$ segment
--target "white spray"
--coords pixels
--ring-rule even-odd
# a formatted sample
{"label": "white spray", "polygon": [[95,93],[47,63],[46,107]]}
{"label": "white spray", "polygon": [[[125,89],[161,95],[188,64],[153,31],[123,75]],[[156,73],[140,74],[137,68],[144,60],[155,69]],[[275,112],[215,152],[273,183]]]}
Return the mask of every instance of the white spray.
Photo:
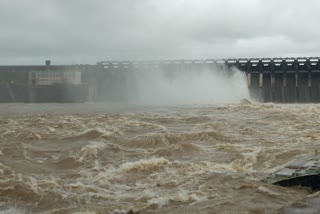
{"label": "white spray", "polygon": [[234,68],[230,70],[222,68],[216,68],[211,70],[205,69],[197,71],[197,70],[186,71],[182,70],[178,71],[164,71],[160,69],[156,69],[148,71],[134,71],[129,81],[129,102],[136,104],[159,105],[203,104],[224,103],[228,103],[239,102],[240,99],[249,99],[249,94],[246,79],[246,74]]}

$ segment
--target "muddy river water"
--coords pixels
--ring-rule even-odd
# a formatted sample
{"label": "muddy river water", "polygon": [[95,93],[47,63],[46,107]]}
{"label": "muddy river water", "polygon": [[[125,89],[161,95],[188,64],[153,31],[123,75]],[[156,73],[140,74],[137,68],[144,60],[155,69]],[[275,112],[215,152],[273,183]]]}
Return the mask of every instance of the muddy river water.
{"label": "muddy river water", "polygon": [[132,212],[157,214],[168,213],[274,213],[282,207],[315,195],[302,188],[288,188],[266,184],[260,180],[295,158],[313,154],[315,149],[320,146],[320,105],[283,105],[254,103],[243,99],[240,103],[228,104],[163,106],[118,106],[114,104],[0,104],[0,213],[123,213]]}

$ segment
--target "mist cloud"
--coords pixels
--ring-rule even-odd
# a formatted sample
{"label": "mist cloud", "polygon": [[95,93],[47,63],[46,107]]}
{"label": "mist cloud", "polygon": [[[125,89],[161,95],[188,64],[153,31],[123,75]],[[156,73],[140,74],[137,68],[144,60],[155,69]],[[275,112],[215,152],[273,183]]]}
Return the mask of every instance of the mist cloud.
{"label": "mist cloud", "polygon": [[320,17],[318,10],[320,3],[315,0],[305,1],[293,0],[276,1],[250,0],[148,0],[98,0],[86,1],[68,0],[64,1],[48,0],[1,0],[0,5],[0,24],[1,28],[0,41],[0,64],[39,64],[46,59],[50,59],[57,63],[93,63],[103,60],[119,60],[178,59],[196,59],[238,57],[304,56],[320,55],[320,43],[317,39],[320,34],[316,24]]}
{"label": "mist cloud", "polygon": [[242,99],[250,99],[249,93],[246,80],[246,75],[235,68],[230,69],[214,67],[210,69],[192,69],[188,71],[182,71],[176,70],[168,72],[160,69],[156,69],[147,71],[137,71],[132,73],[128,78],[127,84],[128,98],[127,102],[132,104],[153,105],[173,105],[206,104],[229,103],[237,103]]}

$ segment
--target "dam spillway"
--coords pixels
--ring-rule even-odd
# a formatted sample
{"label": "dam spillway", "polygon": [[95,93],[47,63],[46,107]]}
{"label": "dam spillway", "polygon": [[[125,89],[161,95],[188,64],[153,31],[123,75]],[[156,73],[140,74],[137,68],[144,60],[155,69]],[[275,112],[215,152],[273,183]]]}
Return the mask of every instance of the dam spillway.
{"label": "dam spillway", "polygon": [[261,102],[288,103],[320,103],[320,64],[319,57],[301,57],[299,58],[274,58],[226,59],[188,60],[154,61],[103,61],[96,64],[107,72],[121,72],[139,70],[148,70],[156,68],[169,72],[171,71],[206,70],[223,70],[227,73],[230,69],[235,68],[245,73],[247,77],[247,82],[251,98]]}
{"label": "dam spillway", "polygon": [[[166,73],[168,78],[176,72],[197,72],[203,70],[215,72],[217,70],[221,72],[230,73],[236,69],[242,72],[246,75],[246,79],[251,98],[261,102],[290,103],[320,103],[320,61],[319,57],[300,57],[298,58],[265,58],[217,59],[195,60],[175,60],[153,61],[103,61],[90,65],[39,65],[17,66],[0,66],[0,102],[37,102],[37,98],[33,94],[41,94],[45,90],[52,91],[52,96],[48,95],[47,99],[39,99],[39,103],[44,100],[47,102],[60,102],[60,100],[74,100],[72,99],[65,99],[55,100],[57,94],[53,96],[56,92],[52,88],[57,88],[58,86],[53,87],[49,86],[31,86],[28,83],[28,73],[38,71],[74,71],[81,72],[82,78],[81,94],[86,94],[86,96],[76,100],[87,101],[125,101],[128,97],[128,90],[127,86],[130,81],[130,75],[135,72],[142,72],[138,74],[144,76],[144,72],[151,72],[159,70]],[[76,91],[79,86],[73,88],[73,92],[69,96],[77,95]],[[41,88],[38,93],[36,88]]]}

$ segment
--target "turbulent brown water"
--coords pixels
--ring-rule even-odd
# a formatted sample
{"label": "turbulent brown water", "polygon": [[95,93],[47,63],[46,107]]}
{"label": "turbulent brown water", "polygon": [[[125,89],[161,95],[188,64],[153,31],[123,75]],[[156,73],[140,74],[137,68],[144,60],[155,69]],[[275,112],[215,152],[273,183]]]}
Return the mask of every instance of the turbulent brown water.
{"label": "turbulent brown water", "polygon": [[246,101],[235,104],[196,105],[162,107],[135,106],[119,108],[115,105],[87,104],[0,104],[0,213],[125,213],[129,211],[145,213],[272,213],[283,207],[310,196],[307,190],[272,186],[259,181],[289,161],[302,156],[312,154],[319,145],[320,106],[312,104],[308,105],[284,105],[251,103]]}

